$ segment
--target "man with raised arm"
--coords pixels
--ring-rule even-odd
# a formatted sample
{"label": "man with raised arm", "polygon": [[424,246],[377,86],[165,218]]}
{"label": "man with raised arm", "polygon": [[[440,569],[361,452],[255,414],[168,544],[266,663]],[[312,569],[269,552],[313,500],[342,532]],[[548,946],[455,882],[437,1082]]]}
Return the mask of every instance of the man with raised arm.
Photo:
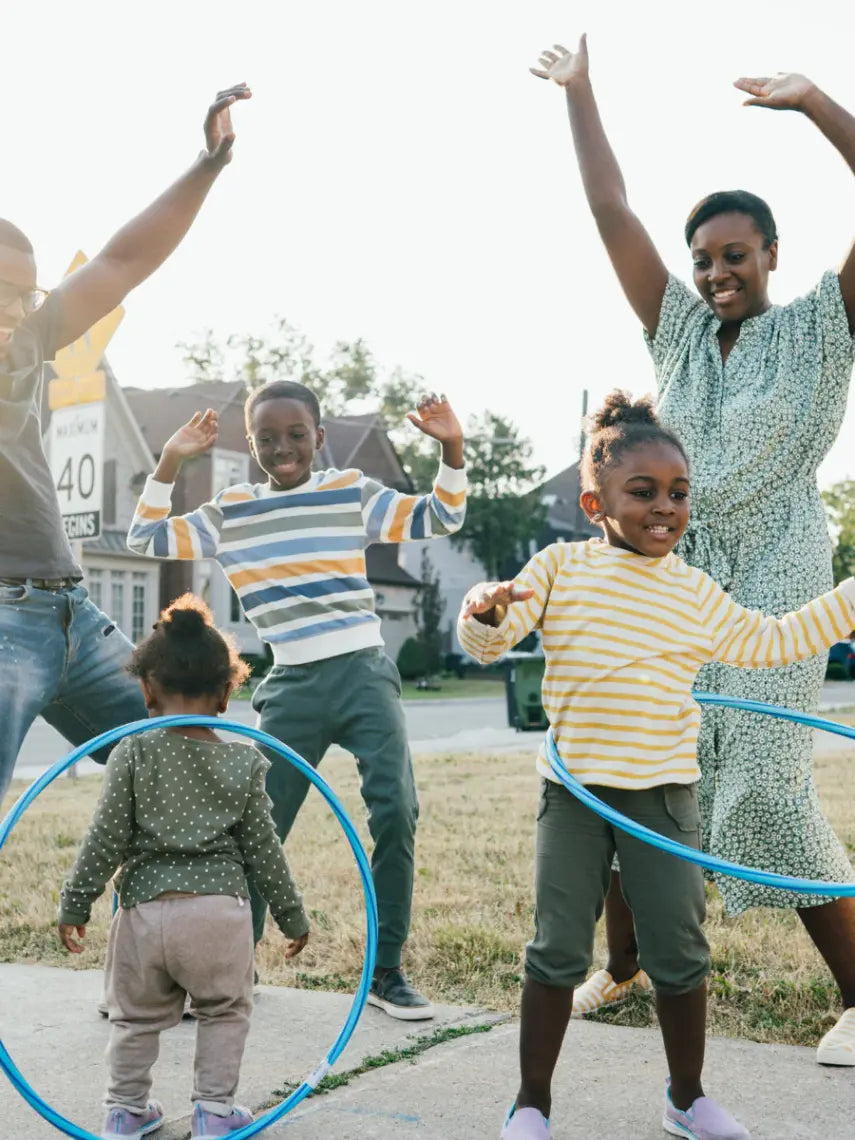
{"label": "man with raised arm", "polygon": [[75,746],[112,727],[147,716],[139,685],[123,672],[133,646],[91,601],[81,584],[82,575],[64,531],[59,503],[42,443],[41,411],[45,361],[82,335],[163,263],[183,239],[220,172],[231,161],[234,138],[229,109],[252,94],[244,83],[220,92],[208,111],[204,124],[205,146],[191,167],[146,209],[117,232],[95,258],[63,281],[48,297],[38,286],[32,243],[14,224],[0,218],[0,726],[0,800],[8,787],[20,746],[31,724],[40,714]]}

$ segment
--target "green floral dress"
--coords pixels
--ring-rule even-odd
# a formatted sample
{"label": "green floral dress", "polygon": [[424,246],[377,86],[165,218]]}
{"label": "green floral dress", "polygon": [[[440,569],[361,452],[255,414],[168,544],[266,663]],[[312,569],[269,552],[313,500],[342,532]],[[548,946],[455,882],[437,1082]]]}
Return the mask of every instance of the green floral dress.
{"label": "green floral dress", "polygon": [[[828,272],[810,294],[742,323],[738,340],[723,364],[716,332],[721,325],[708,306],[679,279],[669,278],[654,339],[647,338],[657,375],[661,421],[681,437],[691,461],[692,519],[678,551],[689,563],[710,573],[739,603],[780,616],[831,588],[831,550],[825,515],[815,474],[840,429],[855,352],[836,273]],[[822,812],[813,778],[811,730],[755,714],[728,709],[706,709],[698,742],[705,849],[741,864],[813,879],[852,880],[853,866]],[[818,708],[826,661],[825,654],[795,666],[756,671],[714,664],[701,671],[696,688],[813,712]],[[754,906],[817,906],[828,899],[767,888],[725,876],[715,876],[729,915]]]}

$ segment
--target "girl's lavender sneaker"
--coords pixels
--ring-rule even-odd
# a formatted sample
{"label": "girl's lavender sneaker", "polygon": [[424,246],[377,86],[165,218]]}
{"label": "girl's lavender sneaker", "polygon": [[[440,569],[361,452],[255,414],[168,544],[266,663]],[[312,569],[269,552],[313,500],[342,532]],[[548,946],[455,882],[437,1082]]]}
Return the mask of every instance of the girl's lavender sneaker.
{"label": "girl's lavender sneaker", "polygon": [[550,1140],[550,1129],[548,1119],[538,1110],[532,1107],[517,1108],[513,1106],[510,1110],[501,1134],[500,1140]]}
{"label": "girl's lavender sneaker", "polygon": [[253,1122],[253,1115],[248,1109],[235,1105],[229,1115],[221,1116],[203,1108],[201,1104],[197,1103],[192,1114],[191,1125],[191,1140],[200,1140],[211,1137],[222,1137],[238,1131]]}
{"label": "girl's lavender sneaker", "polygon": [[688,1110],[681,1110],[675,1107],[671,1099],[670,1089],[666,1087],[666,1101],[663,1122],[663,1129],[670,1134],[690,1140],[750,1140],[750,1133],[724,1109],[713,1100],[705,1096],[696,1099]]}
{"label": "girl's lavender sneaker", "polygon": [[109,1109],[102,1136],[104,1140],[139,1140],[160,1128],[164,1122],[163,1106],[157,1101],[151,1101],[142,1113],[132,1112],[125,1108],[114,1107]]}

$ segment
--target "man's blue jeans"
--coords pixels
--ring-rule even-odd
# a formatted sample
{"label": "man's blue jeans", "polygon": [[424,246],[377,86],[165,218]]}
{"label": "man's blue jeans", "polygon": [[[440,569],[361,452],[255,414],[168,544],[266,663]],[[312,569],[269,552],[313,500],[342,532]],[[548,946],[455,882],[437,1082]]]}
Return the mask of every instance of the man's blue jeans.
{"label": "man's blue jeans", "polygon": [[[88,598],[86,590],[79,586],[56,592],[42,590],[26,585],[0,585],[0,801],[8,787],[21,744],[33,721],[40,715],[75,746],[110,728],[148,716],[139,683],[125,672],[133,647],[121,631]],[[105,764],[109,750],[103,750],[92,758]],[[54,762],[59,756],[40,757],[46,764]]]}

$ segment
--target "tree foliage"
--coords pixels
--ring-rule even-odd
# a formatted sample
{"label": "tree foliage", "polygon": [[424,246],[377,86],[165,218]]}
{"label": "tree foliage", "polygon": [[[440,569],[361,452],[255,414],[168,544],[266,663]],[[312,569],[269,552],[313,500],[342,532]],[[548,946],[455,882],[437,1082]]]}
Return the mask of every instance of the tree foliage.
{"label": "tree foliage", "polygon": [[532,441],[522,436],[513,421],[486,410],[480,417],[472,417],[467,425],[466,440],[467,468],[469,483],[466,520],[463,531],[455,537],[455,541],[468,543],[490,578],[501,579],[513,575],[527,558],[530,542],[538,536],[545,522],[546,512],[538,490],[545,473],[544,468],[534,462]]}
{"label": "tree foliage", "polygon": [[855,573],[855,480],[845,480],[835,484],[822,493],[834,545],[833,556],[833,568],[835,585]]}
{"label": "tree foliage", "polygon": [[429,490],[436,472],[437,462],[435,445],[415,430],[405,419],[406,413],[414,409],[426,388],[422,376],[397,368],[383,374],[364,340],[338,341],[325,361],[319,361],[314,345],[284,318],[278,317],[265,335],[234,334],[220,340],[209,328],[198,341],[181,342],[178,346],[192,382],[242,382],[248,391],[275,380],[289,380],[305,384],[317,395],[324,416],[331,417],[379,410],[393,444],[417,491]]}
{"label": "tree foliage", "polygon": [[420,571],[421,587],[418,594],[416,606],[417,616],[417,636],[423,647],[427,675],[439,673],[442,663],[443,637],[441,623],[445,607],[445,600],[442,595],[439,576],[435,571],[427,550],[423,548],[421,556]]}
{"label": "tree foliage", "polygon": [[[324,415],[330,417],[379,410],[402,464],[418,492],[430,491],[437,469],[437,446],[410,425],[405,418],[428,389],[422,376],[397,368],[384,373],[363,339],[337,342],[326,360],[321,361],[314,347],[300,330],[279,316],[265,334],[233,334],[222,340],[208,329],[198,341],[178,344],[192,381],[242,382],[248,390],[277,379],[298,381],[310,387],[318,397]],[[533,463],[533,446],[511,421],[487,411],[469,421],[466,443],[470,490],[466,524],[457,542],[468,542],[491,576],[513,573],[527,556],[527,544],[541,529],[546,513],[535,490],[543,477],[543,468]]]}

